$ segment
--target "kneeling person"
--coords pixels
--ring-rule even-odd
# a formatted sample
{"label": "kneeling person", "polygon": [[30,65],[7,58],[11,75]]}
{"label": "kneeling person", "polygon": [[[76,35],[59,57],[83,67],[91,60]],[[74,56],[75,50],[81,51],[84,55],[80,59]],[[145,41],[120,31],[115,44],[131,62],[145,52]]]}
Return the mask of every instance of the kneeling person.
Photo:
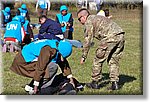
{"label": "kneeling person", "polygon": [[23,34],[22,29],[23,31],[22,27],[21,20],[19,16],[15,16],[12,20],[11,22],[7,23],[6,28],[6,30],[4,36],[4,41],[3,52],[7,52],[7,49],[11,49],[8,51],[13,52],[15,48],[16,51],[17,50],[21,50],[21,45],[23,38]]}
{"label": "kneeling person", "polygon": [[[50,40],[44,39],[46,40],[39,40],[31,43],[25,46],[24,47],[21,52],[18,53],[14,59],[14,60],[11,67],[10,68],[12,71],[20,75],[27,77],[33,78],[34,82],[33,84],[34,86],[34,94],[36,94],[38,90],[38,86],[40,86],[40,83],[39,83],[42,79],[45,80],[45,79],[48,80],[52,78],[56,73],[58,68],[51,64],[52,59],[55,59],[57,52],[59,57],[60,55],[61,59],[60,59],[62,63],[61,62],[60,66],[63,70],[64,75],[68,77],[70,79],[70,83],[74,84],[73,83],[73,81],[70,66],[69,68],[68,62],[66,59],[67,57],[71,55],[72,51],[72,46],[69,42],[65,41],[60,41],[59,44],[57,40]],[[55,67],[52,67],[53,66]]]}

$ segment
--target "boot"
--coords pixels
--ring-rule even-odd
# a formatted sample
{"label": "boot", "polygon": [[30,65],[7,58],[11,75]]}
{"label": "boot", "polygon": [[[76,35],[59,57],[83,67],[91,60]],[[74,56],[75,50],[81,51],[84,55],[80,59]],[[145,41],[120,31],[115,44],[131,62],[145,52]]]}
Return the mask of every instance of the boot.
{"label": "boot", "polygon": [[108,90],[118,90],[119,89],[118,82],[114,81],[114,83],[113,81],[111,87],[108,88]]}
{"label": "boot", "polygon": [[98,84],[98,81],[92,81],[91,83],[87,83],[86,86],[89,88],[95,89],[99,89],[100,88]]}

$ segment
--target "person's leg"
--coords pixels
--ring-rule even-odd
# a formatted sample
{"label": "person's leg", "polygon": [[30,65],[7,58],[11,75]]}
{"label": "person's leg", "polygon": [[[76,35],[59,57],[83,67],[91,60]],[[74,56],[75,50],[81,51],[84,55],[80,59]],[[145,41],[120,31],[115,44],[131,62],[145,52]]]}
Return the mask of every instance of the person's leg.
{"label": "person's leg", "polygon": [[47,17],[47,9],[44,9],[43,11],[43,15],[46,15]]}
{"label": "person's leg", "polygon": [[49,74],[49,78],[44,78],[42,84],[41,88],[45,88],[51,85],[56,75],[58,69],[58,65],[56,63],[50,62],[47,67],[47,70]]}
{"label": "person's leg", "polygon": [[12,44],[15,51],[20,51],[21,50],[21,46],[19,42],[13,42],[10,44]]}
{"label": "person's leg", "polygon": [[69,30],[68,39],[73,40],[73,33],[74,32],[70,31]]}
{"label": "person's leg", "polygon": [[113,48],[115,49],[113,49],[108,57],[107,63],[108,61],[110,76],[109,74],[110,80],[110,81],[112,84],[112,86],[108,89],[114,90],[118,89],[118,84],[117,84],[119,81],[119,61],[122,55],[124,47],[124,39],[123,39],[117,44],[118,45]]}
{"label": "person's leg", "polygon": [[5,42],[2,47],[2,52],[7,52],[7,46]]}
{"label": "person's leg", "polygon": [[104,57],[106,56],[106,52],[107,46],[104,42],[104,44],[100,44],[97,50],[96,49],[96,54],[93,62],[92,75],[92,82],[88,84],[87,83],[87,87],[95,89],[98,89],[99,88],[98,83],[102,78],[102,69],[103,63],[106,59],[108,57]]}
{"label": "person's leg", "polygon": [[69,30],[66,30],[64,33],[64,38],[68,39],[68,36]]}
{"label": "person's leg", "polygon": [[24,38],[24,43],[27,44],[31,43],[30,34],[26,34]]}
{"label": "person's leg", "polygon": [[42,14],[43,11],[40,7],[38,10],[38,16],[40,17]]}
{"label": "person's leg", "polygon": [[97,10],[97,14],[99,12],[101,8],[100,9],[100,4],[96,4]]}
{"label": "person's leg", "polygon": [[14,52],[14,47],[13,43],[10,43],[9,48],[10,46],[10,52]]}

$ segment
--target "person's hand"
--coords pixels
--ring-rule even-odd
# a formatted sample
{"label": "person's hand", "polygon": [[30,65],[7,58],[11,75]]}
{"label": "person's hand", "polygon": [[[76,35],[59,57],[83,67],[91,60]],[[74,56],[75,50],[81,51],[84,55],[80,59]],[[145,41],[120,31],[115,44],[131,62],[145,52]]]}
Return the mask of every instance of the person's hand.
{"label": "person's hand", "polygon": [[68,25],[66,26],[70,26],[70,23],[69,22],[65,23]]}
{"label": "person's hand", "polygon": [[74,78],[70,78],[70,81],[69,84],[70,82],[73,86],[74,88],[75,86],[73,79]]}
{"label": "person's hand", "polygon": [[84,64],[85,60],[85,58],[81,58],[80,63],[80,64]]}
{"label": "person's hand", "polygon": [[37,8],[35,11],[37,12]]}
{"label": "person's hand", "polygon": [[34,88],[34,94],[36,94],[38,90],[38,86],[35,85]]}
{"label": "person's hand", "polygon": [[31,38],[31,42],[35,41],[33,40],[35,39]]}
{"label": "person's hand", "polygon": [[66,25],[63,23],[61,23],[61,27],[64,27]]}

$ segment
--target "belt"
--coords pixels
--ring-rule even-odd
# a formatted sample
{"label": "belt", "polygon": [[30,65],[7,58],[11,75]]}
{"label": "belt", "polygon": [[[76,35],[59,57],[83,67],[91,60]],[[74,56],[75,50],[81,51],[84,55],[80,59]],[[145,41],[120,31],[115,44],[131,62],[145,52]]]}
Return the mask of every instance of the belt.
{"label": "belt", "polygon": [[15,38],[5,38],[4,41],[10,41],[17,42],[19,41]]}

